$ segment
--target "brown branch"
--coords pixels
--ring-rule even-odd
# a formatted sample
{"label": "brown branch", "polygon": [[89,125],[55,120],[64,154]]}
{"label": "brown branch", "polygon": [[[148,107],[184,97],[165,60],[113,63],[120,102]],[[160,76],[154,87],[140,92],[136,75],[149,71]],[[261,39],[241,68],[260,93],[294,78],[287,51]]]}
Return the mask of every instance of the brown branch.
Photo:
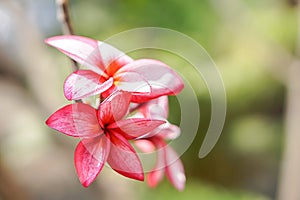
{"label": "brown branch", "polygon": [[[73,35],[74,33],[73,27],[71,21],[69,13],[69,8],[68,10],[69,5],[69,1],[67,0],[56,0],[57,8],[57,17],[61,24],[63,32],[66,35]],[[72,67],[73,71],[75,71],[79,70],[79,66],[77,62],[75,60],[71,59],[70,59],[72,63]],[[75,102],[83,102],[80,100],[75,100]]]}
{"label": "brown branch", "polygon": [[68,7],[69,3],[68,0],[58,0],[56,1],[57,5],[57,17],[60,22],[61,22],[62,26],[62,27],[64,34],[69,35],[73,35],[74,33],[70,18],[69,13]]}
{"label": "brown branch", "polygon": [[[71,21],[69,13],[69,8],[68,10],[69,5],[69,1],[67,0],[56,0],[57,8],[57,16],[58,20],[61,24],[63,32],[66,35],[73,35],[74,33],[73,27]],[[79,67],[77,62],[71,59],[72,63],[72,67],[73,71],[75,71],[79,70]]]}

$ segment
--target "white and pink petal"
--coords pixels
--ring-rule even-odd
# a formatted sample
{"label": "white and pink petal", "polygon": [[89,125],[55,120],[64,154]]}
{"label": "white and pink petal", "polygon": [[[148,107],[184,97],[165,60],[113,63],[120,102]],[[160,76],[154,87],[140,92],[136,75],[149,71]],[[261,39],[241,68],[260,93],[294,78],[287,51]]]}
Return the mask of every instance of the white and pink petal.
{"label": "white and pink petal", "polygon": [[115,122],[111,124],[107,127],[108,129],[123,135],[126,139],[134,139],[140,137],[141,137],[152,131],[161,125],[165,123],[165,121],[163,120],[156,120],[141,118],[131,118],[127,119],[121,120]]}
{"label": "white and pink petal", "polygon": [[144,179],[144,174],[140,159],[139,158],[137,154],[129,142],[121,135],[117,133],[114,133],[110,135],[111,147],[110,154],[107,161],[110,166],[117,172],[122,175],[129,178],[141,181],[145,180]]}
{"label": "white and pink petal", "polygon": [[143,76],[137,73],[133,72],[126,72],[122,73],[119,73],[113,77],[118,81],[115,82],[115,86],[116,86],[118,90],[122,90],[133,93],[131,94],[133,95],[150,95],[151,93],[151,87],[149,83],[145,80]]}
{"label": "white and pink petal", "polygon": [[144,116],[148,118],[161,119],[167,119],[169,110],[168,105],[168,96],[162,96],[151,100],[142,106],[139,110]]}
{"label": "white and pink petal", "polygon": [[155,167],[151,170],[147,176],[147,182],[150,187],[156,187],[157,184],[161,182],[164,176],[165,170],[165,153],[163,148],[164,147],[159,145],[158,149],[157,150],[157,155]]}
{"label": "white and pink petal", "polygon": [[173,140],[179,137],[181,132],[180,128],[177,126],[169,123],[169,122],[165,124],[164,124],[156,134],[158,136],[166,140]]}
{"label": "white and pink petal", "polygon": [[108,138],[104,135],[104,134],[100,136],[95,138],[89,139],[84,139],[79,142],[75,151],[74,158],[75,166],[77,174],[81,183],[84,187],[88,187],[96,178],[102,169],[106,161],[109,154],[110,147],[110,143]]}
{"label": "white and pink petal", "polygon": [[72,74],[68,76],[64,84],[64,93],[65,97],[69,100],[76,100],[96,95],[106,91],[112,86],[114,82],[113,78],[109,78],[108,80],[102,82],[101,77],[101,76],[94,72],[90,70],[79,70],[72,73]]}
{"label": "white and pink petal", "polygon": [[98,111],[98,115],[99,123],[103,125],[111,124],[112,123],[121,119],[127,114],[130,102],[131,96],[132,95],[128,92],[122,91],[115,91],[100,104]]}
{"label": "white and pink petal", "polygon": [[169,146],[165,146],[165,159],[166,167],[165,169],[167,177],[171,183],[177,190],[182,191],[185,187],[186,178],[183,165],[179,157],[175,151],[170,147]]}
{"label": "white and pink petal", "polygon": [[98,48],[100,53],[103,66],[105,66],[105,69],[109,71],[115,72],[119,69],[125,65],[131,63],[129,62],[133,62],[133,59],[127,55],[123,52],[112,46],[104,42],[98,41]]}
{"label": "white and pink petal", "polygon": [[111,67],[118,69],[123,66],[133,61],[132,59],[121,51],[110,45],[103,42],[99,41],[89,38],[81,36],[69,35],[65,35],[63,36],[57,36],[46,39],[45,42],[51,46],[55,47],[63,53],[79,63],[86,66],[90,69],[102,75],[103,72],[112,65]]}
{"label": "white and pink petal", "polygon": [[75,137],[95,137],[101,135],[103,132],[99,125],[97,118],[97,114],[95,109],[89,105],[81,103],[74,103],[76,104],[71,104],[64,107],[60,109],[53,114],[47,119],[46,124],[50,127],[67,135]]}
{"label": "white and pink petal", "polygon": [[84,65],[88,67],[92,70],[100,74],[102,74],[105,69],[102,58],[98,46],[98,41],[88,38],[80,36],[69,35],[65,35],[63,36],[56,36],[46,39],[45,42],[61,51],[63,53],[79,63]]}
{"label": "white and pink petal", "polygon": [[133,96],[133,101],[137,102],[141,102],[150,100],[164,95],[175,95],[179,93],[183,89],[184,85],[183,81],[176,72],[164,63],[156,60],[148,59],[139,59],[141,60],[136,60],[126,65],[119,70],[118,73],[129,72],[134,72],[141,75],[151,86],[151,94],[142,96],[136,96],[138,97]]}
{"label": "white and pink petal", "polygon": [[152,141],[145,139],[139,139],[134,141],[135,146],[139,149],[144,153],[149,153],[154,152],[156,148]]}

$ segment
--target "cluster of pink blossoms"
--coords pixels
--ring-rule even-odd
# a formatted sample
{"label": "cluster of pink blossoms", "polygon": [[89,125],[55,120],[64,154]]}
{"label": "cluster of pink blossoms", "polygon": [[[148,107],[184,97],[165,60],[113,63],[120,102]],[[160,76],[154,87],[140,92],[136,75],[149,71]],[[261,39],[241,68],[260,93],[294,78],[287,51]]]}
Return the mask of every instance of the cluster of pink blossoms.
{"label": "cluster of pink blossoms", "polygon": [[175,71],[165,64],[157,60],[145,59],[134,60],[117,49],[105,43],[80,36],[56,36],[46,40],[46,43],[56,48],[87,68],[78,70],[67,77],[64,84],[64,95],[69,100],[84,100],[91,96],[98,96],[102,103],[91,105],[87,103],[73,103],[60,109],[50,116],[46,122],[48,126],[67,135],[80,138],[80,141],[76,148],[74,157],[76,171],[80,181],[84,187],[88,187],[95,179],[107,162],[112,169],[124,176],[137,180],[144,180],[144,171],[138,155],[132,145],[133,144],[142,151],[147,153],[157,151],[155,167],[147,174],[147,181],[150,187],[156,186],[162,179],[165,173],[171,183],[179,190],[183,190],[185,183],[185,177],[183,165],[175,151],[169,146],[167,142],[179,136],[181,130],[176,125],[172,125],[167,121],[168,113],[168,95],[176,95],[183,89],[184,85],[182,80]]}

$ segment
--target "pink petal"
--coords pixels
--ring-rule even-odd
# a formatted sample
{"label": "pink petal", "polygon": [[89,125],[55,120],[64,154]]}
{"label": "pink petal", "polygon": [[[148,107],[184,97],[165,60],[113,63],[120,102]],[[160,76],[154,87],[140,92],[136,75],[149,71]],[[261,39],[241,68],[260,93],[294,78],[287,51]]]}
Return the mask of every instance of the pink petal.
{"label": "pink petal", "polygon": [[156,187],[156,186],[163,178],[165,170],[163,169],[165,168],[164,153],[163,149],[158,149],[157,153],[157,157],[155,166],[153,170],[147,175],[147,182],[150,187]]}
{"label": "pink petal", "polygon": [[170,147],[169,146],[165,146],[165,161],[167,166],[165,167],[167,177],[172,184],[177,190],[182,191],[184,188],[186,179],[183,165],[179,157],[175,151]]}
{"label": "pink petal", "polygon": [[165,121],[161,120],[155,120],[140,118],[131,118],[127,119],[121,120],[109,125],[107,128],[110,130],[112,130],[121,134],[127,139],[134,139],[138,137],[140,137],[146,134],[160,126],[160,125],[165,123]]}
{"label": "pink petal", "polygon": [[104,99],[108,98],[111,94],[117,91],[117,89],[115,85],[113,83],[112,87],[111,87],[107,90],[105,92],[101,93],[101,98]]}
{"label": "pink petal", "polygon": [[135,140],[134,143],[138,149],[139,149],[143,152],[145,153],[149,153],[153,152],[156,148],[153,143],[149,140],[145,139],[137,139],[139,140]]}
{"label": "pink petal", "polygon": [[133,101],[138,102],[147,101],[154,98],[165,95],[175,95],[179,93],[183,89],[184,85],[183,81],[175,71],[165,64],[159,61],[148,59],[140,59],[142,60],[137,60],[130,63],[121,68],[117,73],[128,72],[134,72],[139,74],[143,76],[146,81],[150,84],[152,91],[150,95],[138,96],[133,95]]}
{"label": "pink petal", "polygon": [[134,72],[125,72],[123,73],[118,73],[114,78],[118,80],[116,83],[117,88],[120,90],[128,91],[129,92],[136,93],[136,95],[141,95],[139,94],[148,95],[151,93],[151,87],[147,81],[139,74]]}
{"label": "pink petal", "polygon": [[75,151],[75,156],[74,158],[76,170],[77,173],[80,181],[84,187],[88,187],[95,179],[102,169],[107,159],[109,153],[110,147],[110,143],[108,139],[107,139],[105,135],[102,135],[102,136],[90,139],[83,139],[78,145]]}
{"label": "pink petal", "polygon": [[111,142],[111,147],[110,154],[107,161],[112,168],[119,173],[129,178],[130,178],[142,181],[144,180],[144,175],[141,163],[134,149],[133,148],[124,137],[117,133],[113,133],[110,138]]}
{"label": "pink petal", "polygon": [[68,35],[64,35],[66,36],[57,36],[46,39],[45,42],[50,45],[57,48],[60,51],[81,64],[84,64],[94,71],[99,73],[100,74],[104,71],[105,67],[103,63],[101,55],[98,46],[98,41],[88,38],[80,36]]}
{"label": "pink petal", "polygon": [[99,94],[109,89],[113,84],[113,78],[110,78],[106,81],[102,83],[100,81],[100,75],[99,75],[94,72],[90,70],[79,70],[69,75],[71,76],[68,76],[64,84],[64,91],[65,97],[69,100],[76,100],[80,99]]}
{"label": "pink petal", "polygon": [[161,96],[161,97],[151,100],[142,106],[139,110],[144,116],[148,118],[161,119],[167,119],[168,115],[168,97],[166,96]]}
{"label": "pink petal", "polygon": [[121,51],[114,47],[106,43],[99,41],[98,42],[98,46],[99,50],[102,60],[102,62],[105,67],[107,73],[112,75],[113,74],[120,68],[127,64],[134,61],[133,60],[133,59]]}
{"label": "pink petal", "polygon": [[60,51],[81,64],[86,65],[90,69],[102,75],[102,72],[107,68],[113,63],[114,67],[117,67],[117,69],[133,61],[130,57],[126,55],[122,52],[108,44],[88,38],[80,36],[69,35],[67,36],[57,36],[47,39],[45,42],[50,45],[57,48]]}
{"label": "pink petal", "polygon": [[158,170],[154,170],[150,172],[147,176],[147,182],[149,186],[153,188],[156,187],[159,182],[161,182],[161,181],[163,178],[164,174],[164,170],[162,169]]}
{"label": "pink petal", "polygon": [[76,104],[71,104],[64,107],[60,109],[50,116],[46,122],[46,124],[50,127],[67,135],[75,137],[94,137],[99,135],[103,132],[100,127],[97,119],[96,110],[92,107],[86,104],[80,103],[74,103]]}
{"label": "pink petal", "polygon": [[99,117],[99,121],[102,125],[106,125],[114,122],[118,120],[119,120],[125,116],[128,110],[130,102],[131,94],[127,92],[121,91],[116,91],[110,96],[105,99],[101,104],[98,111]]}
{"label": "pink petal", "polygon": [[181,132],[179,127],[175,125],[168,123],[164,124],[161,128],[160,126],[160,131],[157,132],[156,135],[166,140],[173,140],[177,138],[178,136],[179,138],[180,132]]}

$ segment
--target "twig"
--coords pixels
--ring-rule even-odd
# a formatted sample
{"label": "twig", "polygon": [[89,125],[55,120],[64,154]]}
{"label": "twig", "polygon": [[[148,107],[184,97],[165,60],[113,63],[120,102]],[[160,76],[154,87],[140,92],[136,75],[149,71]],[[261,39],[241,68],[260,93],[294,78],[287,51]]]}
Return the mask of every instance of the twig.
{"label": "twig", "polygon": [[[67,0],[56,0],[57,8],[57,17],[61,24],[63,32],[66,35],[73,35],[74,33],[70,17],[69,12],[68,5],[69,7],[69,1]],[[79,70],[79,67],[77,62],[71,59],[72,63],[73,72]]]}
{"label": "twig", "polygon": [[[73,35],[74,33],[69,13],[68,5],[69,7],[69,1],[67,0],[56,0],[57,8],[57,17],[61,24],[63,32],[66,35]],[[77,62],[75,60],[71,59],[70,59],[72,63],[72,67],[73,71],[75,71],[79,70],[79,66]],[[75,102],[83,102],[80,100],[75,100]]]}

